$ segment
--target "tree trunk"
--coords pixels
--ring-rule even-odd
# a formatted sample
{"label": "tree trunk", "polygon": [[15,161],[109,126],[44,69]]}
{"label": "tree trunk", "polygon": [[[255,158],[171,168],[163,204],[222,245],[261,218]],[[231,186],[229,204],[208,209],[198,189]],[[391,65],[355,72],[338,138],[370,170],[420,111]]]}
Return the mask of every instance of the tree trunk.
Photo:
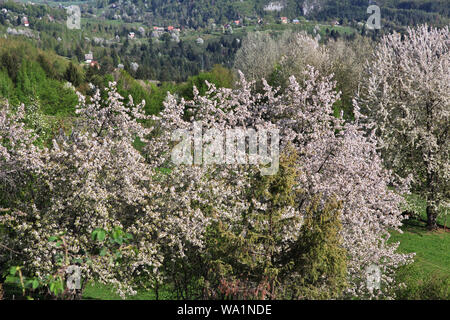
{"label": "tree trunk", "polygon": [[[427,195],[427,205],[426,209],[427,219],[427,226],[429,230],[434,230],[438,229],[437,223],[436,221],[438,213],[437,207],[440,207],[436,203],[436,197],[435,180],[436,174],[431,170],[429,170],[427,176],[427,180],[426,182],[428,194]],[[430,159],[431,155],[429,152],[428,156]]]}
{"label": "tree trunk", "polygon": [[437,211],[434,205],[432,204],[428,204],[426,209],[427,217],[427,225],[428,229],[433,230],[439,229],[438,228],[436,220],[437,216]]}

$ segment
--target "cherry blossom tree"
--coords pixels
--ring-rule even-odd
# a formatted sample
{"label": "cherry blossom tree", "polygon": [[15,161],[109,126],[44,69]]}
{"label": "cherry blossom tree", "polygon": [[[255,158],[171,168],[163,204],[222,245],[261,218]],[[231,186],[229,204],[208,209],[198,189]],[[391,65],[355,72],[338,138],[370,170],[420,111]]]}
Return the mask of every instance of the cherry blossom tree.
{"label": "cherry blossom tree", "polygon": [[[263,92],[255,94],[252,90],[254,83],[246,81],[243,75],[235,89],[217,88],[212,84],[204,97],[194,87],[194,98],[189,102],[169,94],[162,114],[151,119],[143,113],[143,105],[125,104],[112,83],[103,101],[99,91],[88,101],[81,95],[76,118],[70,136],[62,132],[48,149],[35,147],[33,133],[21,125],[22,111],[14,112],[8,107],[3,107],[0,114],[1,189],[9,190],[0,205],[10,210],[0,213],[0,236],[7,249],[0,249],[2,259],[10,264],[23,266],[28,275],[43,278],[61,270],[61,249],[51,239],[63,239],[64,257],[80,262],[83,279],[112,284],[122,296],[135,293],[137,287],[156,288],[162,283],[172,283],[180,297],[193,297],[192,288],[200,288],[201,297],[212,297],[211,284],[218,290],[218,276],[223,275],[218,258],[222,244],[214,235],[228,234],[222,240],[239,239],[244,245],[237,248],[250,248],[259,253],[269,250],[273,256],[296,243],[301,244],[303,235],[308,235],[301,222],[311,216],[311,208],[316,207],[315,213],[339,214],[341,228],[339,241],[347,254],[346,265],[349,288],[341,297],[392,298],[395,269],[410,261],[411,256],[397,253],[397,244],[388,244],[389,233],[402,225],[400,212],[402,185],[393,190],[387,186],[397,187],[390,171],[385,170],[376,149],[378,142],[371,123],[355,109],[355,121],[347,122],[333,115],[333,106],[339,98],[331,76],[322,76],[313,68],[308,68],[301,84],[292,76],[285,90],[274,89],[263,80]],[[263,166],[249,163],[227,162],[176,165],[171,162],[172,136],[175,130],[193,128],[196,121],[202,121],[205,130],[214,129],[218,133],[239,127],[247,129],[280,131],[282,150],[292,144],[296,155],[296,175],[286,174],[289,184],[269,177],[259,190],[254,182]],[[264,196],[269,186],[281,184],[286,191],[301,190],[278,207]],[[333,280],[328,281],[312,276],[306,290],[300,290],[294,297],[302,297],[309,292],[321,296],[329,291],[335,297],[336,290],[325,288],[315,291],[314,283],[337,288],[341,285]],[[372,290],[366,286],[366,267],[376,264],[382,271],[381,290]],[[255,227],[263,233],[269,230],[278,230],[269,246],[264,241],[254,243],[249,235]],[[117,255],[105,254],[110,235],[122,232],[127,235],[128,243],[113,242]],[[269,292],[262,297],[274,297],[273,284],[277,282],[271,277],[272,290],[265,290],[263,277],[253,284],[244,281],[250,290]],[[296,273],[287,274],[284,278],[301,279],[302,264],[296,264]],[[279,217],[281,222],[276,228],[266,228],[271,217]],[[133,146],[136,139],[147,144],[142,153]],[[239,252],[228,257],[236,264],[242,261]],[[323,210],[331,202],[339,203],[338,210]],[[152,130],[143,125],[142,121],[153,121]],[[336,237],[337,229],[331,228],[329,233]],[[269,261],[262,259],[260,265],[268,265]],[[213,137],[208,137],[202,142],[208,144]],[[226,247],[234,248],[231,240]],[[256,189],[261,193],[250,196]]]}
{"label": "cherry blossom tree", "polygon": [[404,177],[411,175],[413,179],[412,191],[424,196],[427,202],[428,227],[432,229],[437,228],[436,220],[440,206],[448,208],[450,169],[449,165],[450,149],[449,133],[450,117],[450,43],[449,28],[438,29],[424,25],[416,28],[409,28],[406,34],[393,33],[382,38],[368,67],[368,73],[358,97],[359,102],[364,111],[376,122],[381,147],[386,164]]}
{"label": "cherry blossom tree", "polygon": [[[303,214],[317,195],[323,195],[325,199],[335,198],[343,202],[342,217],[344,246],[349,256],[347,268],[350,288],[347,294],[351,296],[370,297],[390,296],[390,291],[394,285],[394,275],[396,268],[410,261],[411,255],[396,253],[397,244],[388,244],[389,234],[392,230],[399,230],[401,222],[400,206],[403,202],[403,197],[387,187],[394,184],[392,173],[384,169],[382,161],[377,152],[377,140],[373,130],[373,124],[367,124],[365,118],[355,109],[355,121],[348,122],[334,116],[332,107],[339,97],[335,90],[335,84],[330,77],[322,77],[312,68],[308,68],[304,83],[300,84],[291,76],[287,90],[280,91],[264,82],[264,93],[255,95],[252,91],[253,83],[246,81],[242,74],[239,87],[235,89],[218,89],[211,85],[207,96],[201,96],[195,91],[193,101],[178,100],[170,94],[160,117],[160,128],[163,133],[154,144],[159,146],[168,159],[170,134],[174,129],[192,126],[191,121],[202,121],[207,128],[216,128],[219,132],[238,126],[248,128],[279,128],[282,134],[281,143],[283,147],[292,142],[298,153],[298,166],[302,173],[299,177],[298,184],[305,192],[297,204],[297,214]],[[212,167],[200,166],[196,170],[206,170],[202,178],[211,181],[224,181],[213,198],[224,199],[212,204],[218,214],[213,217],[231,229],[241,221],[242,214],[250,207],[244,196],[252,170],[251,166],[220,164]],[[382,271],[383,290],[379,292],[367,290],[365,268],[374,264],[379,265]],[[286,232],[285,241],[292,241],[298,236],[299,227]],[[192,170],[193,166],[184,166],[178,173],[182,175]],[[403,192],[404,186],[398,185],[397,192]]]}
{"label": "cherry blossom tree", "polygon": [[[158,214],[151,211],[149,204],[152,192],[152,169],[132,144],[138,136],[143,141],[150,132],[138,121],[147,119],[143,112],[143,105],[124,105],[113,84],[105,100],[101,99],[99,90],[88,104],[80,94],[80,104],[77,110],[79,115],[69,137],[63,131],[53,142],[53,147],[38,149],[34,146],[32,133],[25,130],[20,121],[23,112],[13,113],[7,108],[3,108],[0,127],[2,139],[1,150],[2,188],[13,187],[6,202],[9,210],[0,216],[0,222],[7,231],[1,233],[2,241],[11,252],[4,256],[10,265],[24,266],[28,277],[36,277],[43,281],[71,263],[79,265],[85,284],[92,279],[113,285],[122,296],[135,293],[134,288],[141,273],[151,271],[159,266],[160,260],[155,240],[155,229],[158,225]],[[107,243],[106,234],[125,232],[133,239],[132,243],[117,243],[118,260],[106,254]],[[57,242],[48,240],[54,237],[62,240],[65,252],[62,257]],[[95,238],[99,241],[93,241],[93,235],[100,230],[102,235]],[[145,226],[141,222],[142,216],[147,217]]]}

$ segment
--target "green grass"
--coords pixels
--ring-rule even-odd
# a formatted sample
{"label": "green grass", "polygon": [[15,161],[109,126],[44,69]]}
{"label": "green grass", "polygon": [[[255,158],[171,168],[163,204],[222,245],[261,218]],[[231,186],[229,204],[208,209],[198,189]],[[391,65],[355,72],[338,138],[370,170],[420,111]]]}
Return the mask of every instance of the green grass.
{"label": "green grass", "polygon": [[[93,283],[86,287],[83,293],[83,299],[90,300],[121,300],[121,297],[114,291],[112,287],[98,283]],[[134,296],[129,297],[126,299],[133,300],[156,300],[156,295],[154,291],[140,291]],[[175,299],[176,297],[172,296],[167,290],[161,289],[159,293],[159,300],[166,300]]]}
{"label": "green grass", "polygon": [[424,222],[415,220],[411,220],[406,222],[402,229],[405,233],[392,232],[390,242],[401,242],[398,251],[404,253],[410,253],[415,252],[413,267],[414,271],[409,275],[417,280],[436,274],[446,275],[450,275],[450,230],[440,230],[432,232],[428,231]]}

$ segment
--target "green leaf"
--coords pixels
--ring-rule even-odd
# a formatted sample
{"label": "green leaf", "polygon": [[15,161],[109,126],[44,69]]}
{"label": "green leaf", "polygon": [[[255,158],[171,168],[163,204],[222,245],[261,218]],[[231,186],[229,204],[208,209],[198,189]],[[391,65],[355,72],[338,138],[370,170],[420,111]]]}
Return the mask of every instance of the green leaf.
{"label": "green leaf", "polygon": [[50,239],[47,241],[52,242],[54,242],[59,238],[55,236],[52,236],[48,238]]}
{"label": "green leaf", "polygon": [[106,237],[106,233],[103,229],[101,232],[100,230],[98,234],[97,235],[97,240],[100,241],[104,241]]}
{"label": "green leaf", "polygon": [[129,233],[126,233],[125,235],[125,239],[128,240],[132,240],[133,239],[133,235]]}
{"label": "green leaf", "polygon": [[36,279],[34,279],[32,283],[32,288],[33,290],[37,289],[39,285],[39,281]]}
{"label": "green leaf", "polygon": [[10,275],[6,277],[5,282],[5,283],[9,283],[14,284],[19,282],[20,280],[20,278],[18,277],[10,276]]}
{"label": "green leaf", "polygon": [[105,256],[107,252],[106,248],[102,248],[100,252],[100,256]]}
{"label": "green leaf", "polygon": [[112,234],[113,239],[116,240],[120,238],[121,238],[121,237],[123,233],[121,229],[119,228],[115,228]]}
{"label": "green leaf", "polygon": [[96,229],[92,232],[92,236],[93,240],[102,241],[104,241],[106,237],[106,231],[102,229]]}
{"label": "green leaf", "polygon": [[20,267],[14,266],[10,268],[10,275],[14,276],[17,272],[19,268]]}
{"label": "green leaf", "polygon": [[28,287],[32,287],[32,282],[34,281],[30,279],[30,280],[25,281],[24,285],[26,286],[24,287],[30,288]]}

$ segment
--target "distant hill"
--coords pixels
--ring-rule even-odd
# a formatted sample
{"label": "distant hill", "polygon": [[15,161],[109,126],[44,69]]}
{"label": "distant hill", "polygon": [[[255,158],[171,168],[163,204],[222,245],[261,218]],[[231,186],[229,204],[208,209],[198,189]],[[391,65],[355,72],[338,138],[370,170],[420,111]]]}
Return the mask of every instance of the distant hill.
{"label": "distant hill", "polygon": [[153,0],[149,1],[137,0],[97,0],[94,5],[102,10],[110,18],[119,16],[132,20],[164,25],[173,24],[190,27],[204,27],[211,23],[224,24],[237,19],[256,19],[260,17],[270,19],[285,16],[291,19],[303,16],[308,19],[319,20],[344,19],[362,21],[367,19],[368,15],[366,11],[369,4],[378,3],[382,11],[382,18],[389,22],[401,25],[407,25],[424,23],[437,24],[447,24],[450,16],[450,5],[448,0],[382,0],[378,1],[354,0],[281,0],[274,1],[268,0]]}
{"label": "distant hill", "polygon": [[[260,18],[272,21],[279,21],[279,17],[287,17],[291,19],[302,17],[312,20],[325,21],[336,20],[359,21],[365,21],[369,16],[366,11],[370,4],[376,4],[380,6],[383,21],[389,25],[403,26],[427,23],[438,26],[442,26],[450,23],[450,0],[444,0],[295,0],[78,0],[74,1],[54,0],[37,0],[33,2],[57,5],[80,4],[84,13],[95,14],[113,20],[120,20],[126,22],[141,22],[148,25],[160,25],[164,26],[173,25],[192,28],[206,27],[212,24],[225,24],[235,20],[254,21]],[[15,1],[28,3],[28,0]],[[0,0],[0,4],[6,1]]]}

